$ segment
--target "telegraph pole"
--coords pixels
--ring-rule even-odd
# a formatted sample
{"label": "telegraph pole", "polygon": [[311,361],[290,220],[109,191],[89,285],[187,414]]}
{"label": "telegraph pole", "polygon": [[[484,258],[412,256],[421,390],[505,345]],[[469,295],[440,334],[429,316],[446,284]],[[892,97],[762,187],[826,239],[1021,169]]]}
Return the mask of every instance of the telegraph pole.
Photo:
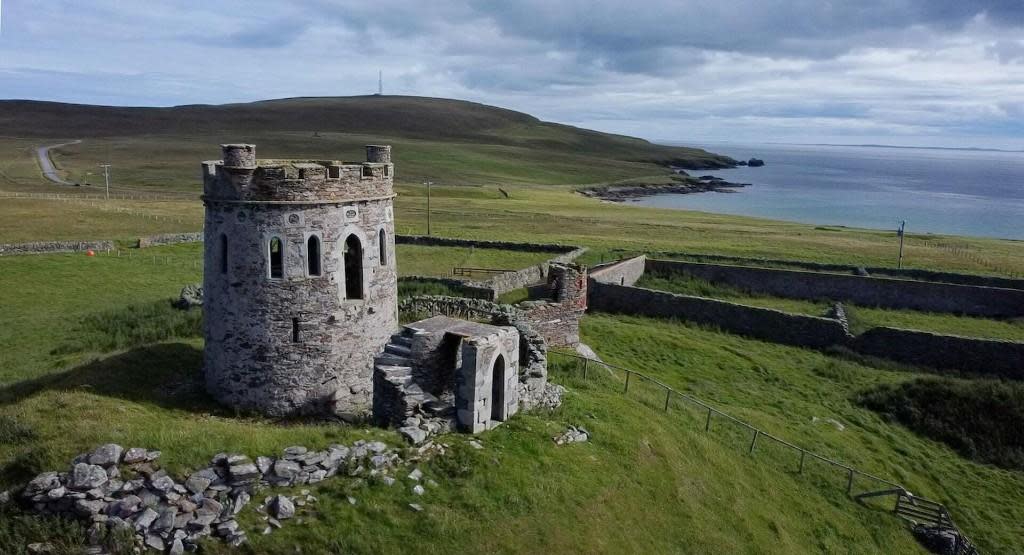
{"label": "telegraph pole", "polygon": [[104,169],[105,185],[105,196],[106,200],[109,200],[109,168],[112,166],[109,164],[100,164],[98,165]]}
{"label": "telegraph pole", "polygon": [[431,236],[430,213],[430,189],[433,184],[433,181],[426,181],[423,184],[426,186],[427,192],[427,236]]}
{"label": "telegraph pole", "polygon": [[899,250],[898,265],[898,269],[902,269],[903,252],[905,229],[906,221],[902,220],[898,231],[899,241]]}

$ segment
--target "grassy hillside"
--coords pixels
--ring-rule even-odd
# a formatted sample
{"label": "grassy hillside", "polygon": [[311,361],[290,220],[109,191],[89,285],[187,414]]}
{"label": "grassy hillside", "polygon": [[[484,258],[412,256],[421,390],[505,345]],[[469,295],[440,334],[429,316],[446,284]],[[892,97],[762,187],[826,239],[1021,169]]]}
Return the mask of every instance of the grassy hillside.
{"label": "grassy hillside", "polygon": [[177,137],[231,135],[236,142],[271,133],[340,133],[449,142],[482,143],[603,157],[624,161],[650,161],[661,164],[672,162],[695,168],[720,167],[731,164],[733,160],[697,149],[656,145],[640,139],[603,133],[542,121],[527,114],[475,103],[447,99],[393,96],[362,96],[358,97],[297,98],[228,105],[195,105],[164,108],[91,106],[35,101],[0,101],[0,128],[5,136],[40,138],[68,136],[87,138],[143,136],[173,136]]}
{"label": "grassy hillside", "polygon": [[[585,384],[566,365],[555,365],[552,378],[571,387],[563,409],[526,415],[482,436],[484,451],[466,449],[464,436],[450,437],[468,471],[441,464],[423,468],[440,486],[415,499],[404,482],[394,487],[336,479],[310,488],[321,501],[297,523],[265,537],[256,513],[242,513],[254,553],[309,552],[398,553],[414,542],[422,552],[535,552],[922,553],[900,523],[879,506],[862,507],[845,498],[845,477],[810,465],[803,476],[795,474],[793,458],[773,452],[767,443],[747,456],[748,435],[731,433],[724,420],[704,434],[702,417],[675,403],[667,414],[662,409],[663,397],[634,381],[626,398],[618,380],[595,371]],[[161,447],[165,463],[176,473],[197,467],[219,450],[235,450],[256,455],[297,443],[318,446],[370,436],[397,443],[394,433],[318,423],[284,423],[233,415],[205,397],[200,378],[201,341],[193,337],[195,325],[146,309],[176,294],[180,283],[195,281],[199,273],[187,263],[153,267],[117,258],[47,255],[1,259],[0,288],[20,291],[4,311],[0,337],[5,362],[0,383],[0,483],[8,484],[38,470],[61,467],[76,453],[103,442]],[[912,379],[916,376],[838,359],[820,353],[758,342],[691,326],[640,318],[594,315],[584,320],[583,337],[611,362],[635,368],[805,446],[906,484],[915,492],[950,504],[958,520],[989,552],[1024,553],[1015,525],[1023,516],[1021,475],[965,460],[940,443],[922,438],[854,403],[857,392]],[[61,528],[34,528],[6,513],[0,520],[0,552],[19,553],[28,539],[39,540]],[[592,443],[557,448],[550,439],[569,424],[582,425],[595,434]],[[196,247],[155,248],[156,255],[186,261]],[[184,336],[142,345],[162,323]],[[126,322],[144,333],[122,338],[126,327],[108,322]],[[65,293],[42,306],[34,301],[55,291]],[[845,430],[813,419],[837,418]],[[424,505],[422,514],[408,510],[410,501]],[[126,320],[128,304],[143,308]]]}

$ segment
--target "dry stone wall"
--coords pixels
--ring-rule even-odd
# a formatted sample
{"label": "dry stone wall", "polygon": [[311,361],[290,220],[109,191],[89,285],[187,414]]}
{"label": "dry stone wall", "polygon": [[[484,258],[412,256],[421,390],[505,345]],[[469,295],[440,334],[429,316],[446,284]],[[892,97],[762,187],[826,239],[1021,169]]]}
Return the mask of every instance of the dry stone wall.
{"label": "dry stone wall", "polygon": [[704,280],[727,285],[748,291],[795,299],[843,301],[868,306],[941,312],[990,317],[1004,317],[1024,315],[1024,290],[952,284],[802,271],[647,259],[647,269],[653,271],[685,273]]}
{"label": "dry stone wall", "polygon": [[589,304],[592,309],[608,312],[630,314],[664,318],[676,318],[704,325],[717,327],[729,332],[769,341],[803,347],[819,348],[846,343],[849,337],[839,321],[820,317],[792,314],[772,309],[754,307],[708,298],[680,295],[666,292],[599,282],[591,279]]}
{"label": "dry stone wall", "polygon": [[872,275],[876,274],[885,276],[956,284],[1019,289],[1024,289],[1024,279],[1011,278],[986,275],[967,274],[914,268],[895,268],[871,266],[853,266],[845,264],[835,264],[779,259],[742,257],[696,253],[659,251],[647,253],[648,256],[656,258],[681,258],[708,263],[723,263],[761,267],[768,266],[778,266],[800,268],[814,271],[835,272],[854,274],[862,269]]}
{"label": "dry stone wall", "polygon": [[202,242],[204,238],[204,232],[196,232],[194,233],[186,233],[166,234],[144,237],[140,237],[137,242],[137,248],[144,248],[162,245],[185,243]]}
{"label": "dry stone wall", "polygon": [[634,285],[644,274],[646,267],[646,257],[643,255],[595,267],[591,269],[589,274],[591,279],[600,283],[630,286]]}
{"label": "dry stone wall", "polygon": [[115,248],[113,241],[51,241],[47,242],[35,242],[8,244],[0,244],[0,256],[23,254],[39,254],[54,253],[94,251],[109,251]]}
{"label": "dry stone wall", "polygon": [[866,355],[882,357],[908,364],[1016,380],[1024,380],[1024,343],[936,334],[922,331],[880,327],[870,329],[857,337],[850,345],[856,351]]}

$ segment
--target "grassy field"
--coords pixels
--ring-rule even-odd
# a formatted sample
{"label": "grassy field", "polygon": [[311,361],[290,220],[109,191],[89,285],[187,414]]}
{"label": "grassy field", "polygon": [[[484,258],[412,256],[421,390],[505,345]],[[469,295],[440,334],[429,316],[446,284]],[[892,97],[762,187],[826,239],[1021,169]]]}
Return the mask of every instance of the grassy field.
{"label": "grassy field", "polygon": [[[433,179],[431,226],[437,236],[586,245],[585,263],[618,257],[621,250],[714,253],[865,265],[892,265],[896,250],[895,234],[604,203],[573,193],[578,185],[667,177],[667,161],[717,165],[722,160],[701,151],[654,146],[635,139],[597,134],[487,107],[385,97],[371,114],[360,100],[309,99],[217,110],[150,111],[0,103],[0,197],[4,192],[59,193],[73,199],[0,199],[0,243],[55,239],[131,239],[147,234],[201,229],[198,163],[218,156],[219,142],[255,141],[261,156],[362,158],[361,144],[387,142],[395,145],[397,233],[424,234],[426,226],[424,179]],[[705,435],[699,415],[662,411],[656,395],[635,384],[628,398],[610,376],[584,384],[566,367],[556,364],[552,378],[571,387],[564,406],[553,413],[526,414],[483,436],[484,451],[469,449],[460,435],[445,439],[456,446],[456,463],[427,464],[424,471],[441,485],[415,500],[406,485],[391,487],[337,480],[311,488],[322,501],[303,515],[304,522],[263,537],[252,512],[244,518],[255,553],[308,552],[480,552],[922,553],[903,526],[878,506],[860,507],[844,497],[845,479],[814,468],[795,476],[791,461],[767,448],[747,457],[749,438],[716,426]],[[371,436],[398,444],[393,432],[310,422],[276,422],[231,414],[204,395],[199,374],[202,344],[194,316],[170,313],[165,304],[184,284],[201,281],[198,244],[132,251],[132,258],[57,255],[0,257],[0,486],[19,482],[36,471],[63,468],[73,455],[107,441],[160,448],[169,470],[184,473],[223,449],[263,455],[297,443],[316,447]],[[677,323],[623,317],[587,316],[581,333],[604,358],[645,372],[808,447],[902,482],[916,493],[950,504],[956,518],[987,553],[1024,553],[1024,477],[967,460],[940,443],[914,434],[853,402],[860,392],[916,379],[915,374],[868,366],[810,351],[768,344]],[[905,252],[907,266],[985,273],[1024,273],[1024,242],[909,234]],[[402,245],[397,253],[400,274],[446,275],[453,266],[522,267],[548,256],[481,249],[437,249]],[[55,152],[57,164],[70,178],[97,183],[96,163],[112,161],[116,200],[96,202],[96,188],[54,186],[40,178],[32,147],[77,138],[84,143]],[[0,514],[0,553],[21,553],[27,541],[70,532],[67,527]],[[550,439],[570,424],[583,425],[595,434],[589,444],[556,447]],[[962,322],[940,315],[941,325],[975,326],[992,335],[1017,333],[1016,323]],[[175,200],[138,199],[153,193],[178,195]],[[815,419],[835,418],[846,426],[843,431]],[[410,501],[425,505],[422,514],[408,510]]]}
{"label": "grassy field", "polygon": [[[1024,318],[1006,319],[994,319],[915,311],[867,307],[844,303],[852,332],[858,334],[874,327],[883,326],[920,330],[946,334],[1020,341],[1024,341]],[[831,306],[831,302],[791,299],[757,294],[679,274],[645,274],[636,286],[676,293],[716,298],[753,306],[776,309],[794,313],[818,316],[823,316]]]}

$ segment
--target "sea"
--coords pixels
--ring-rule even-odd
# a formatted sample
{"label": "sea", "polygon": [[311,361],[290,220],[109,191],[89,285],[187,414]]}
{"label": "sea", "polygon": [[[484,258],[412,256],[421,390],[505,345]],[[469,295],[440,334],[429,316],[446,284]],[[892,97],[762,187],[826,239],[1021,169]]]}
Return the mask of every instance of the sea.
{"label": "sea", "polygon": [[1024,240],[1024,153],[1018,152],[863,146],[751,145],[724,143],[708,143],[700,147],[741,160],[755,157],[765,161],[765,166],[689,172],[693,176],[713,175],[729,181],[752,184],[733,193],[662,194],[629,201],[637,205],[760,217],[822,225],[896,230],[904,220],[907,232],[991,237]]}

